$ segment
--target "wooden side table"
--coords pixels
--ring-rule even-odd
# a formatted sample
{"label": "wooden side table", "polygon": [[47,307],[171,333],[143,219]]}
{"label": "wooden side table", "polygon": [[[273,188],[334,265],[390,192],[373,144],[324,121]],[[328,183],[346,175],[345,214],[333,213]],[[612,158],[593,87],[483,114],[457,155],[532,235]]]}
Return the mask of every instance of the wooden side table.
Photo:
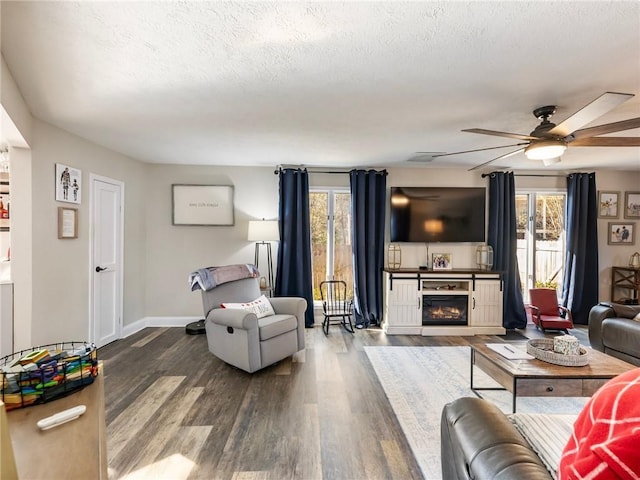
{"label": "wooden side table", "polygon": [[617,266],[612,266],[612,272],[611,295],[611,301],[617,303],[626,304],[637,304],[640,297],[640,268]]}
{"label": "wooden side table", "polygon": [[[70,480],[79,479],[108,479],[107,467],[103,369],[100,364],[100,372],[92,384],[66,397],[39,405],[17,409],[6,412],[10,436],[18,474],[21,479],[57,478]],[[86,405],[86,412],[77,419],[42,432],[36,425],[37,421],[78,405]]]}

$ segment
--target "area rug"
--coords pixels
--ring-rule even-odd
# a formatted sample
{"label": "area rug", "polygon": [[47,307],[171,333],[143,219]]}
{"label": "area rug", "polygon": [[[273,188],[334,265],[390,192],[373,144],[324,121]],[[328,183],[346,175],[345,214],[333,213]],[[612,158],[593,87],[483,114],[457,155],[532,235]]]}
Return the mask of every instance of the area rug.
{"label": "area rug", "polygon": [[506,331],[505,335],[501,335],[500,338],[504,340],[511,341],[524,341],[528,340],[528,337],[514,329],[511,329]]}
{"label": "area rug", "polygon": [[[365,346],[365,351],[389,400],[391,405],[425,478],[429,480],[441,479],[440,442],[440,418],[444,404],[463,396],[476,396],[470,389],[470,347],[385,347]],[[552,413],[577,414],[587,402],[587,398],[537,398],[530,397],[517,399],[517,411],[525,413]],[[485,396],[497,405],[506,413],[511,413],[511,393],[504,391],[487,391]],[[499,386],[476,367],[474,368],[474,386]]]}

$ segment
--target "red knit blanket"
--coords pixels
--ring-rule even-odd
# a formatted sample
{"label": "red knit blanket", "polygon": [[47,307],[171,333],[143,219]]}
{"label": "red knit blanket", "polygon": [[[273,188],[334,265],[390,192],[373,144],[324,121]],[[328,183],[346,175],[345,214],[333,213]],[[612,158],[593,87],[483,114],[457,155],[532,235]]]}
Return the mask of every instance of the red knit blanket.
{"label": "red knit blanket", "polygon": [[579,480],[640,479],[640,367],[619,376],[606,383],[589,401],[576,420],[573,433],[564,449],[558,471],[558,480]]}

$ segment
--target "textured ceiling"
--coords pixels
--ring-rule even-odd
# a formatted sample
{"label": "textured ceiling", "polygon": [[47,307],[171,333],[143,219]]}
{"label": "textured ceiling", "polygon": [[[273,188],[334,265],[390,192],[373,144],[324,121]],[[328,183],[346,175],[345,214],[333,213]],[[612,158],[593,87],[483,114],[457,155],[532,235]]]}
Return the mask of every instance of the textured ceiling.
{"label": "textured ceiling", "polygon": [[[464,128],[482,128],[528,134],[539,123],[530,112],[541,105],[559,105],[554,121],[558,123],[606,91],[633,93],[635,97],[592,124],[596,125],[640,116],[640,2],[359,2],[293,3],[271,2],[1,2],[1,48],[5,59],[33,115],[111,149],[147,162],[226,165],[389,166],[416,165],[406,161],[419,151],[450,152],[517,143],[509,139],[461,132]],[[592,168],[640,168],[640,148],[569,147],[557,169]],[[440,167],[473,167],[510,149],[438,158],[429,164]],[[541,168],[520,154],[493,165],[520,169]],[[619,134],[640,136],[640,129]]]}

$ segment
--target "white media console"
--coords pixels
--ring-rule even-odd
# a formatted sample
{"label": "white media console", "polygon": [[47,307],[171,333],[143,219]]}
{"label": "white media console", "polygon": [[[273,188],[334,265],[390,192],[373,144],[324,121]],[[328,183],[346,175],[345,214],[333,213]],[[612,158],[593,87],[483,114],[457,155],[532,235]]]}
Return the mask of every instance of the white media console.
{"label": "white media console", "polygon": [[383,329],[387,334],[400,334],[429,336],[444,335],[483,335],[504,334],[506,329],[502,326],[503,314],[503,283],[502,272],[463,269],[443,270],[410,269],[406,268],[396,269],[386,268],[384,272],[384,306]]}

